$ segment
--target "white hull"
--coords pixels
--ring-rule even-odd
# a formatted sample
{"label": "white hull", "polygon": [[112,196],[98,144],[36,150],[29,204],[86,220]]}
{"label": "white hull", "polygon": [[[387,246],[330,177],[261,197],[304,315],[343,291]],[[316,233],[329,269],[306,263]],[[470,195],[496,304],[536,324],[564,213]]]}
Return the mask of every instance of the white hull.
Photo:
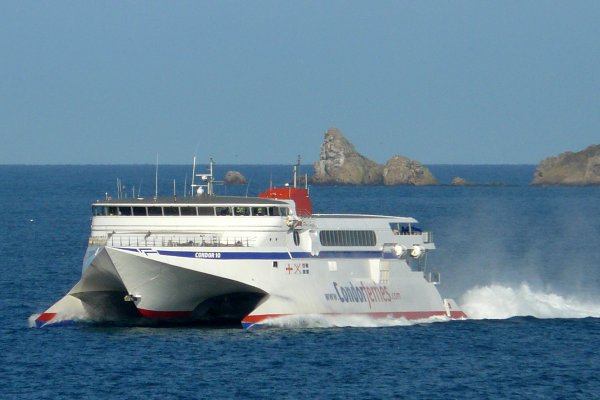
{"label": "white hull", "polygon": [[94,204],[89,246],[84,259],[81,279],[69,293],[36,319],[37,326],[58,324],[73,320],[112,321],[144,324],[148,321],[191,322],[238,321],[245,327],[252,327],[269,319],[283,316],[350,315],[419,319],[437,316],[464,318],[464,313],[450,300],[442,299],[435,285],[438,280],[426,264],[428,252],[435,249],[430,233],[417,229],[413,218],[369,215],[314,215],[306,189],[271,189],[256,198],[235,198],[209,195],[185,198],[107,200]]}
{"label": "white hull", "polygon": [[406,259],[398,259],[388,252],[328,252],[315,257],[305,253],[289,253],[283,248],[267,252],[225,251],[221,248],[175,248],[100,247],[91,250],[96,254],[85,271],[80,282],[62,299],[39,318],[38,325],[64,323],[72,318],[99,321],[123,321],[142,318],[160,321],[193,321],[234,320],[241,321],[244,327],[250,327],[271,318],[291,315],[340,314],[363,315],[375,318],[398,317],[417,319],[439,316],[461,319],[465,315],[454,305],[450,305],[442,299],[435,285],[424,279],[423,272],[412,270]]}

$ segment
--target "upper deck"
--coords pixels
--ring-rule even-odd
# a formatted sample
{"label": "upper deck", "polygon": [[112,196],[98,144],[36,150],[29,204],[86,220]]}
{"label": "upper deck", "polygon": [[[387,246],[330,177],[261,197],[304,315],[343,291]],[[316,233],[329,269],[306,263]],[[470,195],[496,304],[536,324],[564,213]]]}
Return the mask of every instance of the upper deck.
{"label": "upper deck", "polygon": [[269,199],[241,197],[213,196],[200,196],[179,198],[174,197],[156,198],[135,198],[114,200],[110,199],[92,204],[93,216],[148,216],[152,217],[161,216],[227,216],[231,215],[240,216],[286,216],[295,212],[293,202]]}
{"label": "upper deck", "polygon": [[291,247],[306,247],[306,243],[311,243],[311,252],[318,246],[373,248],[398,240],[398,235],[416,236],[411,242],[430,242],[431,236],[422,237],[421,231],[413,227],[418,221],[408,217],[356,214],[313,214],[308,189],[288,186],[284,188],[271,188],[255,197],[217,196],[212,189],[212,168],[210,174],[201,176],[205,186],[191,184],[193,188],[206,188],[189,197],[109,198],[92,204],[93,214],[90,241],[93,245],[128,246],[196,246]]}

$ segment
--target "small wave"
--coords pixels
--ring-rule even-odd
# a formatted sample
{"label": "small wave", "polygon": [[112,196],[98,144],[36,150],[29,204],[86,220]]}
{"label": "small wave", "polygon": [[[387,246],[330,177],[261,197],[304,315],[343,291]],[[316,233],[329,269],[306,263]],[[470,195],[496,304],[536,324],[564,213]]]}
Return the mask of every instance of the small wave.
{"label": "small wave", "polygon": [[267,327],[273,327],[294,329],[301,328],[321,328],[344,327],[380,327],[403,326],[408,326],[438,322],[444,322],[450,319],[444,316],[434,316],[429,318],[414,320],[410,320],[403,318],[372,318],[368,316],[356,315],[322,315],[293,315],[270,318],[262,322],[260,326]]}
{"label": "small wave", "polygon": [[496,284],[470,289],[461,298],[460,303],[463,310],[470,319],[505,319],[517,316],[532,316],[538,318],[575,318],[600,317],[600,302],[583,301],[574,297],[566,297],[553,293],[532,290],[527,283],[523,283],[516,288]]}
{"label": "small wave", "polygon": [[37,319],[41,314],[42,313],[35,313],[37,314],[32,314],[28,319],[28,326],[31,328],[35,328],[36,326],[36,322],[35,322]]}

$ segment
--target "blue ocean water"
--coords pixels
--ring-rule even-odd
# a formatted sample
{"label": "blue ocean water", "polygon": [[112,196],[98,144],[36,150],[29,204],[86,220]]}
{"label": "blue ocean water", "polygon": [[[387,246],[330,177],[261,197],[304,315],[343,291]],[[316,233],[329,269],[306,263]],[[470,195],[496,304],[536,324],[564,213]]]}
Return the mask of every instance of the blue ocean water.
{"label": "blue ocean water", "polygon": [[[487,185],[463,187],[445,185],[430,187],[310,187],[316,212],[351,212],[414,216],[423,228],[432,231],[438,248],[430,261],[442,272],[441,293],[458,301],[473,319],[462,321],[378,321],[320,318],[287,321],[267,330],[252,331],[191,327],[135,327],[87,325],[40,329],[30,327],[30,319],[50,306],[77,282],[89,232],[90,203],[107,195],[115,195],[117,176],[126,186],[125,190],[149,196],[154,193],[155,166],[0,166],[0,314],[4,320],[0,328],[0,393],[3,398],[232,398],[509,398],[595,398],[600,392],[600,357],[597,347],[600,336],[600,187],[528,187],[535,166],[430,166],[433,173],[445,184],[455,176]],[[249,180],[248,186],[218,187],[221,194],[254,195],[272,183],[280,185],[289,179],[291,168],[279,166],[217,166],[217,177],[229,169],[239,169]],[[160,166],[158,193],[184,195],[183,185],[190,180],[191,170],[186,166]]]}

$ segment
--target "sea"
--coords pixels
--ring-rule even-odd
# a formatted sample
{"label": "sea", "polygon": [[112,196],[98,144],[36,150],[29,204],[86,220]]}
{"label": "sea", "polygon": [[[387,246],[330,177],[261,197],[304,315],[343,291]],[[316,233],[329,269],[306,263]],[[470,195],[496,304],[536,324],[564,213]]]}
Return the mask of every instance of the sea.
{"label": "sea", "polygon": [[[440,186],[310,186],[315,212],[382,214],[415,217],[423,230],[431,231],[437,248],[428,263],[441,272],[440,293],[456,299],[470,319],[454,321],[441,318],[416,321],[393,319],[375,321],[361,318],[305,317],[273,322],[267,329],[244,330],[239,327],[165,326],[120,326],[116,324],[84,323],[61,327],[35,328],[32,321],[77,283],[89,233],[92,202],[120,193],[144,196],[163,195],[188,196],[192,173],[190,165],[84,165],[18,166],[2,165],[0,171],[0,399],[205,399],[238,398],[265,399],[588,399],[600,397],[600,187],[530,187],[534,165],[429,165]],[[217,180],[228,170],[238,170],[249,180],[246,185],[216,187],[219,194],[253,196],[271,185],[280,186],[290,181],[292,167],[276,165],[216,165]],[[450,181],[457,175],[474,184],[467,186],[451,186]],[[311,166],[303,166],[302,173],[312,174]]]}

